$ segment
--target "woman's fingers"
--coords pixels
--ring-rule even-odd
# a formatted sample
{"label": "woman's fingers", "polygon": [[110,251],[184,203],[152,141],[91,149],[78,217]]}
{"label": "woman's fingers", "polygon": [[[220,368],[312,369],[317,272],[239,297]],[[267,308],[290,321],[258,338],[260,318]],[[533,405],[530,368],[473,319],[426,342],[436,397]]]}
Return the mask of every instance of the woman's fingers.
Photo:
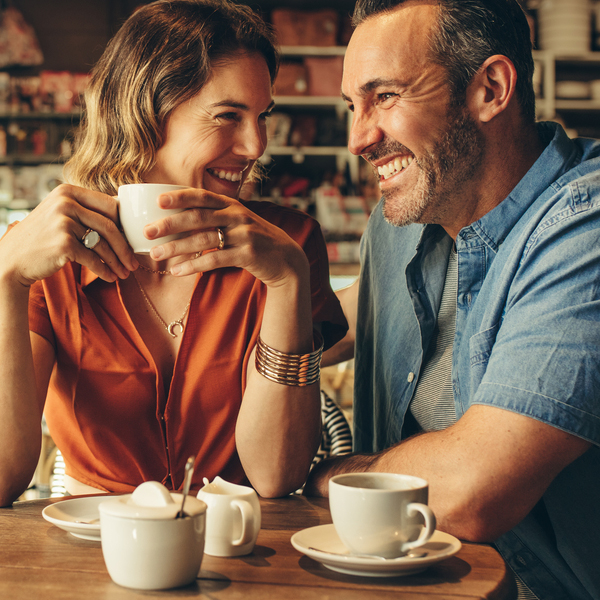
{"label": "woman's fingers", "polygon": [[200,254],[208,250],[217,249],[223,250],[226,244],[225,235],[226,227],[198,231],[178,240],[171,241],[155,247],[150,250],[150,257],[157,261],[164,260],[178,256],[192,254]]}
{"label": "woman's fingers", "polygon": [[[77,187],[66,184],[62,184],[52,192],[57,198],[70,199],[75,201],[65,203],[65,211],[75,222],[79,222],[84,228],[84,233],[88,228],[100,234],[100,242],[92,251],[119,277],[128,277],[129,271],[137,269],[138,264],[133,252],[117,225],[118,221],[118,205],[116,199],[103,193]],[[91,262],[95,265],[99,265],[97,261],[92,258]],[[98,270],[104,271],[103,267],[97,267],[94,272]]]}
{"label": "woman's fingers", "polygon": [[[127,277],[138,265],[132,251],[116,224],[116,204],[110,196],[63,184],[57,188],[46,198],[20,223],[9,232],[3,243],[5,265],[19,281],[27,285],[50,276],[71,261],[77,262],[89,268],[105,281],[113,281],[118,277]],[[84,245],[84,237],[89,228],[90,232],[89,241],[96,241],[92,231],[98,233],[99,239],[92,249]]]}
{"label": "woman's fingers", "polygon": [[114,221],[100,213],[81,207],[73,217],[73,221],[78,220],[84,229],[84,233],[88,228],[98,233],[100,240],[97,246],[92,250],[111,267],[117,276],[127,277],[130,271],[136,269],[138,264],[132,249]]}
{"label": "woman's fingers", "polygon": [[[83,249],[78,252],[77,262],[87,267],[103,279],[107,281],[113,281],[118,277],[123,279],[128,277],[131,270],[134,270],[134,265],[130,261],[130,268],[127,268],[119,258],[108,241],[97,231],[91,228],[86,228],[79,240]],[[86,234],[89,240],[94,240],[94,233],[99,239],[92,248],[85,245],[85,240]]]}
{"label": "woman's fingers", "polygon": [[279,285],[290,278],[296,278],[298,270],[304,270],[307,262],[304,252],[283,230],[261,218],[237,200],[202,190],[188,188],[159,197],[159,204],[164,208],[186,208],[183,212],[168,216],[147,226],[144,231],[149,240],[175,234],[183,234],[180,238],[154,247],[149,255],[156,261],[181,257],[181,261],[171,269],[172,274],[183,275],[225,267],[244,268],[267,285]]}

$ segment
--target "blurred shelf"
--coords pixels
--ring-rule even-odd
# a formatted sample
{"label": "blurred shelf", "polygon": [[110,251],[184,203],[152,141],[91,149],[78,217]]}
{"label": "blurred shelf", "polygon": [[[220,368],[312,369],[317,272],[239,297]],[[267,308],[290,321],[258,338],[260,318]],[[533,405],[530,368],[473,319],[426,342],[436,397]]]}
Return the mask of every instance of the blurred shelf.
{"label": "blurred shelf", "polygon": [[275,101],[276,105],[295,106],[308,106],[342,108],[345,112],[347,109],[345,102],[338,96],[275,96]]}
{"label": "blurred shelf", "polygon": [[41,164],[56,163],[63,163],[66,159],[57,154],[45,154],[41,155],[29,154],[14,154],[12,153],[8,155],[0,158],[0,165],[19,166],[32,166]]}
{"label": "blurred shelf", "polygon": [[281,46],[281,55],[286,56],[345,56],[346,46]]}
{"label": "blurred shelf", "polygon": [[357,277],[360,271],[360,265],[357,263],[339,263],[332,262],[330,265],[330,275],[333,277],[351,277],[354,279]]}
{"label": "blurred shelf", "polygon": [[72,120],[79,121],[81,115],[79,111],[75,112],[64,113],[46,112],[22,112],[18,113],[0,112],[0,120],[58,120]]}
{"label": "blurred shelf", "polygon": [[348,149],[344,146],[302,146],[298,147],[278,146],[269,146],[264,154],[271,155],[277,155],[294,156],[299,154],[309,156],[334,156],[341,155],[345,157],[348,155]]}
{"label": "blurred shelf", "polygon": [[584,99],[556,99],[555,104],[556,110],[579,111],[600,111],[600,100]]}

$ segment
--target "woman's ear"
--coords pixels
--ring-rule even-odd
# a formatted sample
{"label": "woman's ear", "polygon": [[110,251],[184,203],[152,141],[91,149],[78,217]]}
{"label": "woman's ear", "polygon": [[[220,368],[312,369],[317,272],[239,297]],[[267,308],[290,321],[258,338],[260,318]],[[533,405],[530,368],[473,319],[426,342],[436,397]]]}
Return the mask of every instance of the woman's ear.
{"label": "woman's ear", "polygon": [[495,117],[507,109],[515,93],[517,78],[516,70],[511,60],[503,55],[494,55],[484,62],[471,82],[470,99],[472,114],[477,114],[481,123],[489,122]]}

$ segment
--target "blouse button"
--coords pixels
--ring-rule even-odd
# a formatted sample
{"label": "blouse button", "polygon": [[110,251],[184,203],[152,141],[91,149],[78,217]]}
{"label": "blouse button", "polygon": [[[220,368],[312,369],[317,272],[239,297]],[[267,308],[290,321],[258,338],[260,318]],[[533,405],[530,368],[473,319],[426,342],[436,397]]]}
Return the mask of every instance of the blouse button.
{"label": "blouse button", "polygon": [[415,376],[413,372],[410,372],[408,375],[407,380],[410,384],[413,381]]}

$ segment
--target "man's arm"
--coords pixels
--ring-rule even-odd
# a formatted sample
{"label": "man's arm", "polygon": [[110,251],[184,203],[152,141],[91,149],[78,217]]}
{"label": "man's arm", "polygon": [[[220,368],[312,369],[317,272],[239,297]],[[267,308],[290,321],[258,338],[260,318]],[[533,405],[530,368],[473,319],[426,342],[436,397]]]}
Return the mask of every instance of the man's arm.
{"label": "man's arm", "polygon": [[478,542],[490,542],[511,529],[527,515],[559,472],[586,451],[591,443],[536,420],[510,411],[485,405],[473,405],[456,424],[442,431],[421,434],[406,440],[393,447],[373,455],[351,455],[327,460],[315,465],[303,492],[308,495],[327,495],[329,478],[337,473],[353,471],[397,472],[421,477],[429,481],[429,503],[436,516],[439,528],[462,539]]}
{"label": "man's arm", "polygon": [[357,315],[357,309],[359,284],[357,279],[353,284],[336,292],[349,326],[347,334],[340,341],[323,353],[322,366],[326,367],[350,360],[354,357],[354,349]]}

